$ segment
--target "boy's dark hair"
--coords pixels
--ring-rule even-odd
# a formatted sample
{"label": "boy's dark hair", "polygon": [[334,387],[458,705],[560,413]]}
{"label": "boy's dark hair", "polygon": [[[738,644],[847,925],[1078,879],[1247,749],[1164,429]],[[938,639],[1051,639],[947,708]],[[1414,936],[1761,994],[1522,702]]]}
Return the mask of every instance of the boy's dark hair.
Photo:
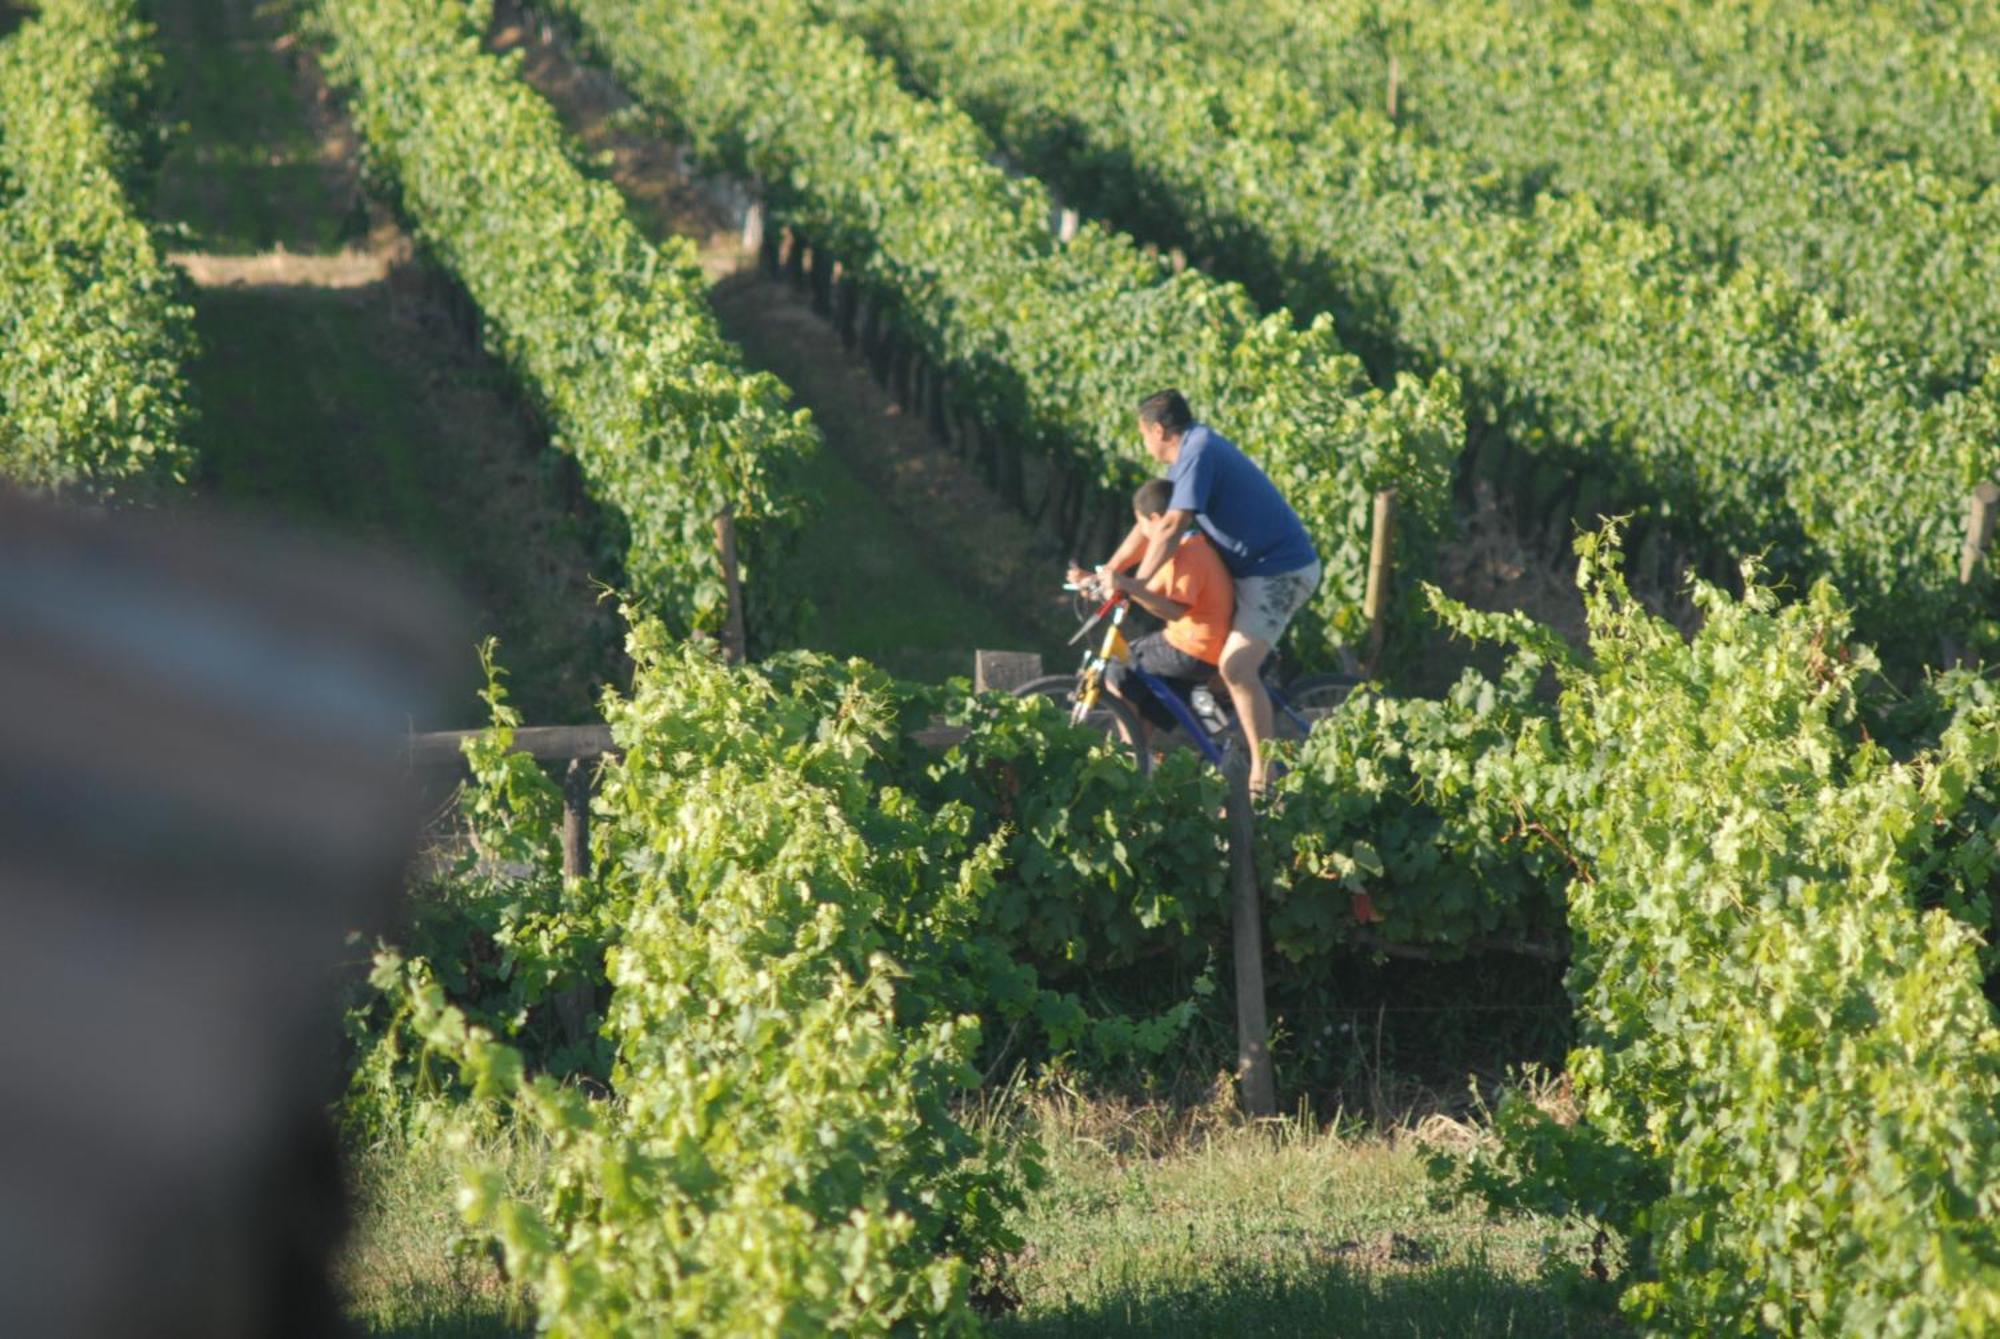
{"label": "boy's dark hair", "polygon": [[1158,424],[1167,432],[1176,436],[1186,433],[1195,423],[1189,404],[1178,389],[1165,389],[1147,396],[1139,403],[1139,415],[1141,422]]}
{"label": "boy's dark hair", "polygon": [[1172,485],[1167,479],[1152,479],[1141,485],[1133,494],[1133,507],[1136,515],[1149,518],[1169,510],[1173,489]]}

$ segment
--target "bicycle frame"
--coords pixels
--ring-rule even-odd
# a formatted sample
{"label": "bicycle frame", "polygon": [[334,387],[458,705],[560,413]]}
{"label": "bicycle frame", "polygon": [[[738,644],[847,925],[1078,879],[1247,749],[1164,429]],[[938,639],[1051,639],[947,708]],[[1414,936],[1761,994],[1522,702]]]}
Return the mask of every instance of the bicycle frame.
{"label": "bicycle frame", "polygon": [[[1086,651],[1071,717],[1072,724],[1081,724],[1102,697],[1104,668],[1114,660],[1127,666],[1136,680],[1161,703],[1209,762],[1220,770],[1225,766],[1223,750],[1183,696],[1163,679],[1136,665],[1122,627],[1131,606],[1128,596],[1116,594],[1105,600],[1071,640],[1072,644],[1082,640],[1102,619],[1110,618],[1100,645],[1094,651]],[[1264,684],[1274,706],[1283,711],[1302,733],[1310,733],[1310,723],[1288,702],[1275,684]],[[1233,708],[1222,708],[1233,720]]]}

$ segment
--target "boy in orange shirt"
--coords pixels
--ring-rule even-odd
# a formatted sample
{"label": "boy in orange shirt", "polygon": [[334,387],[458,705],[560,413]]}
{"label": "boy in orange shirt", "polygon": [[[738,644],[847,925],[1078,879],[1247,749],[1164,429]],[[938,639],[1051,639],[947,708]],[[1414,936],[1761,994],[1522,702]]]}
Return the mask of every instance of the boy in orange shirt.
{"label": "boy in orange shirt", "polygon": [[[1166,626],[1131,643],[1133,664],[1166,681],[1185,698],[1191,689],[1211,682],[1230,631],[1234,610],[1234,583],[1219,554],[1201,531],[1192,529],[1150,579],[1142,583],[1130,575],[1101,568],[1096,578],[1129,595],[1135,604],[1166,621]],[[1170,730],[1177,722],[1162,703],[1134,679],[1129,666],[1115,661],[1106,667],[1105,688],[1136,711],[1143,736],[1149,724]],[[1153,532],[1171,524],[1172,483],[1157,478],[1139,487],[1133,500],[1136,523],[1150,542]],[[1072,568],[1070,581],[1079,582],[1091,575]],[[1150,741],[1142,737],[1137,746],[1147,748]]]}

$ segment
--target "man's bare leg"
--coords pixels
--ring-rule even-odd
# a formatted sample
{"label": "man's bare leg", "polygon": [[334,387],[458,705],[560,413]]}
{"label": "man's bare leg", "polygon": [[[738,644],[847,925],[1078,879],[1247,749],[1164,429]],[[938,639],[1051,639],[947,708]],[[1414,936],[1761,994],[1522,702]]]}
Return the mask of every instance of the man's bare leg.
{"label": "man's bare leg", "polygon": [[1251,788],[1253,793],[1262,791],[1266,777],[1264,745],[1273,730],[1273,713],[1269,697],[1258,674],[1271,649],[1269,643],[1232,629],[1227,638],[1218,667],[1242,725],[1249,751]]}

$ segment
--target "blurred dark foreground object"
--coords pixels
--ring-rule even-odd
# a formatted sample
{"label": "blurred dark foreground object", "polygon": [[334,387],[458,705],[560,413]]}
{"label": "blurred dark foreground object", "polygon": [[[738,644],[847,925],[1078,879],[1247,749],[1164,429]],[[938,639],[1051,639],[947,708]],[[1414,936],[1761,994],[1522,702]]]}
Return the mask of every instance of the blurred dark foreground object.
{"label": "blurred dark foreground object", "polygon": [[419,830],[402,751],[411,720],[425,715],[462,636],[455,610],[432,585],[380,559],[182,518],[74,513],[0,491],[0,1336],[308,1336],[343,1332],[328,1268],[344,1224],[344,1188],[326,1106],[339,1092],[335,995],[349,932],[386,924]]}

